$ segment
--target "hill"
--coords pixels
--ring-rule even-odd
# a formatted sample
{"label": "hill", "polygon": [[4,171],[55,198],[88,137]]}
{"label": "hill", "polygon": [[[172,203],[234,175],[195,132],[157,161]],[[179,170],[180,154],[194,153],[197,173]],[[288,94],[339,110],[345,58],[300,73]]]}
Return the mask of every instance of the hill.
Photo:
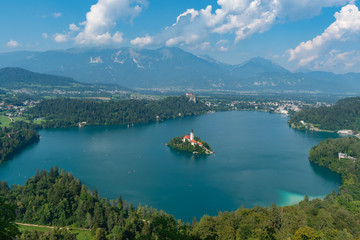
{"label": "hill", "polygon": [[20,68],[16,67],[8,67],[0,69],[0,87],[7,89],[20,89],[43,90],[54,90],[54,89],[70,91],[96,91],[101,89],[106,90],[119,90],[128,91],[130,90],[115,84],[93,84],[83,83],[76,81],[72,78],[54,75],[45,74],[37,73]]}
{"label": "hill", "polygon": [[300,129],[304,129],[310,124],[320,129],[325,130],[336,131],[344,129],[347,129],[356,131],[360,131],[360,97],[353,97],[340,100],[332,106],[328,107],[322,106],[324,107],[315,108],[315,107],[303,109],[295,114],[290,118],[289,123],[292,127]]}
{"label": "hill", "polygon": [[152,122],[181,117],[190,116],[206,113],[209,109],[204,103],[200,102],[195,103],[190,101],[188,97],[183,96],[179,97],[168,97],[164,99],[151,101],[143,100],[131,100],[107,101],[109,102],[78,99],[63,98],[49,99],[44,99],[38,104],[26,111],[33,118],[42,118],[47,121],[42,122],[42,127],[48,128],[59,127],[73,127],[78,125],[83,122],[87,125],[120,125]]}
{"label": "hill", "polygon": [[155,49],[136,49],[125,47],[123,48],[75,48],[66,50],[39,52],[13,52],[0,54],[0,67],[19,67],[42,73],[53,74],[69,77],[81,82],[100,83],[113,83],[132,88],[140,88],[193,89],[255,91],[294,91],[301,92],[306,91],[330,93],[355,93],[360,92],[360,74],[352,73],[339,75],[325,72],[299,72],[293,73],[273,62],[262,58],[255,58],[238,65],[225,64],[215,60],[208,56],[198,56],[174,47],[170,48],[166,47]]}

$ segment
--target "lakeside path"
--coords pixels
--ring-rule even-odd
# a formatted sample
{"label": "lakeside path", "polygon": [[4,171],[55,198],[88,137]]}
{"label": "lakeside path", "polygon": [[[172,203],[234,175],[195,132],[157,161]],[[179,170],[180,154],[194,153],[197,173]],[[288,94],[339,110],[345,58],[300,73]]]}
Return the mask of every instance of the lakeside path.
{"label": "lakeside path", "polygon": [[74,230],[91,231],[91,229],[79,228],[67,227],[69,226],[65,227],[61,227],[49,226],[43,225],[31,224],[15,222],[15,224],[22,226],[35,227],[39,227],[44,228],[53,229],[57,228],[64,229],[64,228],[68,230],[70,229]]}

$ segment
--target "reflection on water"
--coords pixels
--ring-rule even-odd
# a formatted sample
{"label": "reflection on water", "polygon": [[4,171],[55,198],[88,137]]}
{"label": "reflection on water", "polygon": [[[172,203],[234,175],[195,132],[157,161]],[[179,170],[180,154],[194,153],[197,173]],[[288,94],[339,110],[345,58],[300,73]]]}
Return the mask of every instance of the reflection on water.
{"label": "reflection on water", "polygon": [[196,163],[198,161],[204,161],[208,159],[212,155],[197,154],[189,153],[191,152],[180,151],[169,147],[169,149],[172,153],[177,155],[180,158],[178,159],[189,161],[191,163]]}
{"label": "reflection on water", "polygon": [[316,174],[325,180],[329,182],[337,183],[342,181],[341,177],[342,176],[332,171],[331,170],[324,167],[318,165],[314,163],[310,162],[310,165],[314,172]]}

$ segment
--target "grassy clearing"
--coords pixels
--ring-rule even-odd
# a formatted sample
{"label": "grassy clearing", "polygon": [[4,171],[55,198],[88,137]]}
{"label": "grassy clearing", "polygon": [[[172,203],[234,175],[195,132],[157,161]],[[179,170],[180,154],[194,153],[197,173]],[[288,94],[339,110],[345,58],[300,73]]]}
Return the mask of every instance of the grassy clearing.
{"label": "grassy clearing", "polygon": [[0,115],[0,126],[3,127],[8,127],[10,125],[11,121],[12,120],[8,117],[3,115]]}
{"label": "grassy clearing", "polygon": [[[80,240],[93,240],[94,238],[90,231],[86,230],[81,230],[73,229],[69,231],[72,233],[77,234],[77,239]],[[42,226],[30,226],[18,225],[21,232],[28,231],[32,231],[45,232],[52,231],[52,229],[48,227]]]}
{"label": "grassy clearing", "polygon": [[18,225],[19,229],[21,232],[28,231],[35,231],[35,230],[39,232],[44,232],[51,231],[51,229],[46,227],[42,227],[28,226]]}
{"label": "grassy clearing", "polygon": [[15,123],[16,121],[20,121],[29,122],[26,118],[22,117],[15,117],[14,119]]}
{"label": "grassy clearing", "polygon": [[34,120],[33,123],[36,124],[42,124],[40,123],[45,122],[45,120]]}

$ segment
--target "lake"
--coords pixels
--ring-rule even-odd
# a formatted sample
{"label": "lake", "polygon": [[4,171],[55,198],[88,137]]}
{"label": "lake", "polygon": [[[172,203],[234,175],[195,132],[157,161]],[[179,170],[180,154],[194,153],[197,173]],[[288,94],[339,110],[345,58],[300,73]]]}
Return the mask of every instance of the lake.
{"label": "lake", "polygon": [[[27,148],[12,159],[0,165],[0,178],[11,184],[24,184],[27,178],[35,175],[37,169],[49,169],[55,165],[72,173],[91,189],[97,188],[101,195],[110,199],[116,199],[121,195],[125,201],[155,207],[186,221],[191,221],[194,216],[199,220],[203,214],[217,215],[218,211],[232,211],[242,206],[251,207],[256,205],[265,206],[275,203],[283,206],[301,201],[306,193],[312,198],[323,197],[342,185],[340,176],[328,170],[312,164],[308,160],[308,153],[311,147],[330,137],[337,137],[337,134],[314,132],[303,132],[292,129],[287,124],[288,118],[280,115],[258,112],[239,111],[241,112],[224,112],[164,121],[166,122],[129,126],[115,126],[41,130],[39,133],[41,137],[40,142]],[[203,157],[195,157],[191,154],[174,151],[165,145],[171,138],[189,133],[194,128],[194,133],[213,147],[215,154]]]}

